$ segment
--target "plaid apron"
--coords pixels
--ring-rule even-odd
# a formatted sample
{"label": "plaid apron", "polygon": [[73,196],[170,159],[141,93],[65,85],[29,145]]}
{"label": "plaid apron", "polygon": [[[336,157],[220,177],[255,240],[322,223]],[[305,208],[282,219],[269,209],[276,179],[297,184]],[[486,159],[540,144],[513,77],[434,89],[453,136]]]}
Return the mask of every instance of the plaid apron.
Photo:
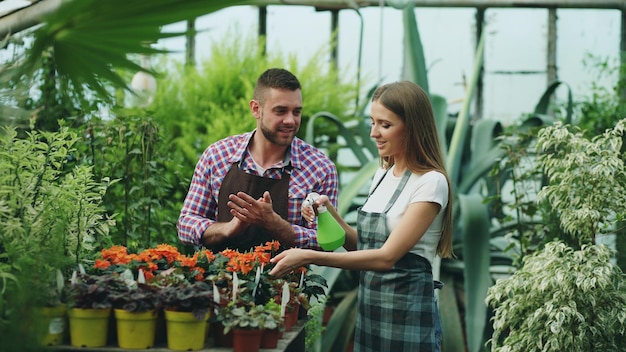
{"label": "plaid apron", "polygon": [[[355,334],[354,352],[403,352],[431,352],[436,350],[435,335],[435,308],[434,285],[431,267],[427,259],[415,254],[407,253],[394,266],[391,270],[385,272],[361,271],[358,298],[358,311]],[[359,209],[357,222],[358,230],[358,250],[381,248],[390,233],[387,228],[386,215],[405,185],[411,173],[407,170],[387,205],[382,213],[367,213]]]}

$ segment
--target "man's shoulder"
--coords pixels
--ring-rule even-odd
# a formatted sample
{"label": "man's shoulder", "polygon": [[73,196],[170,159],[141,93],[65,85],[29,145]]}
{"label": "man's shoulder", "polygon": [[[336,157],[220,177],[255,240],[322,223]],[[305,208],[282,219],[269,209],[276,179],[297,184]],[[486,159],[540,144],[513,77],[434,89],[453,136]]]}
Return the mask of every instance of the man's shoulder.
{"label": "man's shoulder", "polygon": [[206,149],[215,149],[232,148],[236,148],[244,142],[248,140],[250,132],[235,135],[231,135],[218,140],[210,144]]}
{"label": "man's shoulder", "polygon": [[294,138],[294,145],[297,150],[297,156],[302,162],[307,163],[312,162],[324,164],[328,163],[334,165],[331,159],[321,150],[307,142],[298,138]]}

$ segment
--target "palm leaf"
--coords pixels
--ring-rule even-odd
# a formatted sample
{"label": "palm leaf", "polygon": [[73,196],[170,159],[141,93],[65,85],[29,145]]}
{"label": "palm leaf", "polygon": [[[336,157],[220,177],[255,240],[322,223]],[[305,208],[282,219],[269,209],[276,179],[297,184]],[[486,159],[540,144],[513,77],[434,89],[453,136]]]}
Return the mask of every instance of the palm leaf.
{"label": "palm leaf", "polygon": [[35,40],[28,54],[28,60],[23,67],[24,72],[34,72],[45,50],[54,47],[54,58],[59,74],[67,79],[79,90],[85,86],[97,92],[106,100],[111,101],[113,97],[106,88],[108,83],[117,88],[128,88],[127,83],[115,69],[136,70],[146,70],[131,60],[127,54],[152,54],[160,51],[148,46],[160,39],[183,34],[184,33],[162,33],[163,26],[207,14],[229,6],[252,4],[256,1],[210,0],[164,0],[142,1],[116,0],[76,0],[65,2],[54,12],[43,19],[44,25],[34,31]]}

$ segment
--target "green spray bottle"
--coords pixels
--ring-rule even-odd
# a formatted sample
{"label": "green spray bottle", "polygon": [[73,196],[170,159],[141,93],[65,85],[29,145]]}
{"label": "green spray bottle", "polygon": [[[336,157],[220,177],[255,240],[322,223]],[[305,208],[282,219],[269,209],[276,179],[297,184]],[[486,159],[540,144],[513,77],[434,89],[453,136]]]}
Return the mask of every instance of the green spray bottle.
{"label": "green spray bottle", "polygon": [[[345,241],[345,232],[338,222],[335,219],[324,205],[319,205],[317,208],[317,241],[321,248],[327,251],[333,251],[343,245]],[[305,204],[311,206],[321,196],[316,193],[310,193],[305,200]]]}

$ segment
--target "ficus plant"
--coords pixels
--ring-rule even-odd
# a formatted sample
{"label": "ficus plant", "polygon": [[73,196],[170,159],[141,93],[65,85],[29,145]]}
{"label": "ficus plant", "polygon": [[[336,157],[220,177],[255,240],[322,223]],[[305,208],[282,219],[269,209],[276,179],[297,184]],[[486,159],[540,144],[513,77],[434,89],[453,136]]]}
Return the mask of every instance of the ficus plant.
{"label": "ficus plant", "polygon": [[494,333],[491,340],[492,351],[513,352],[550,351],[626,351],[626,283],[623,272],[611,262],[612,252],[607,246],[586,244],[577,250],[559,241],[554,241],[547,244],[544,249],[524,258],[524,265],[509,278],[497,281],[489,290],[487,301],[496,308],[493,321]]}
{"label": "ficus plant", "polygon": [[[624,205],[626,190],[626,169],[623,159],[623,142],[626,119],[618,122],[614,128],[590,139],[585,137],[580,129],[559,122],[539,130],[535,147],[537,155],[531,167],[545,176],[545,182],[538,192],[536,200],[542,221],[546,222],[543,241],[535,248],[527,247],[519,269],[507,278],[498,280],[489,290],[486,303],[494,309],[493,335],[488,343],[493,351],[581,351],[598,350],[623,351],[626,329],[626,276],[614,262],[614,251],[596,240],[599,235],[615,234],[625,215]],[[557,223],[547,223],[550,219]]]}
{"label": "ficus plant", "polygon": [[599,234],[612,232],[615,221],[620,220],[626,215],[623,204],[626,204],[626,168],[623,157],[623,136],[626,129],[626,119],[618,122],[615,127],[598,136],[589,139],[584,136],[581,130],[574,127],[572,132],[564,125],[558,122],[554,125],[540,130],[538,137],[537,148],[539,153],[538,162],[550,181],[538,194],[538,202],[547,201],[559,213],[560,227],[573,238],[569,242],[577,241],[579,245],[586,243],[593,243]]}

